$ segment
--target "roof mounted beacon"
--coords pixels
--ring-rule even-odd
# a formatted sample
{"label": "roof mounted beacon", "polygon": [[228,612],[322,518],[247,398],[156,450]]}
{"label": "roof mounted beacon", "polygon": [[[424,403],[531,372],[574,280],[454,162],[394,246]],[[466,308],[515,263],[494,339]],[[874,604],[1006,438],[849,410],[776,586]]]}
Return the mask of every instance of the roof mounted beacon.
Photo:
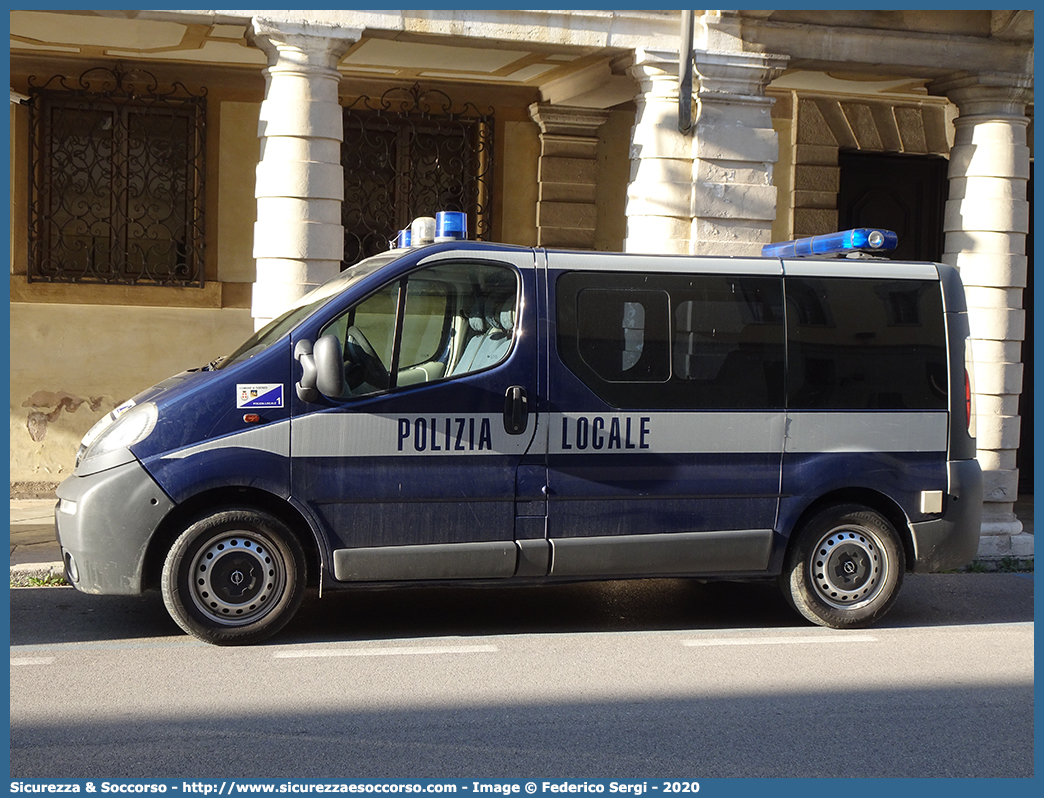
{"label": "roof mounted beacon", "polygon": [[896,232],[873,228],[858,228],[855,229],[766,245],[762,249],[762,256],[786,258],[828,255],[852,257],[863,257],[868,254],[880,254],[894,250],[899,242]]}
{"label": "roof mounted beacon", "polygon": [[467,239],[467,218],[465,212],[451,211],[443,211],[436,214],[435,225],[435,242],[440,243]]}
{"label": "roof mounted beacon", "polygon": [[435,217],[425,216],[415,218],[409,226],[399,231],[396,237],[388,242],[390,250],[418,247],[436,243],[442,243],[467,240],[467,216],[465,212],[449,211],[439,211]]}

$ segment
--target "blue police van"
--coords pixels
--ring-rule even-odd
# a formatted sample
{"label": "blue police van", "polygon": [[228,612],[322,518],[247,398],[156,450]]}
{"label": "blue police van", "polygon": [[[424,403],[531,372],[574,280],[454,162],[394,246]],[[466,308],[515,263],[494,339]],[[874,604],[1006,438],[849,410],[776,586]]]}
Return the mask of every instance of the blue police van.
{"label": "blue police van", "polygon": [[905,572],[953,569],[975,558],[982,510],[982,476],[975,454],[968,320],[958,272],[946,265],[832,256],[894,246],[894,233],[862,230],[769,247],[761,258],[686,257],[552,250],[459,240],[393,249],[346,269],[216,363],[175,376],[135,396],[99,422],[83,439],[74,473],[58,488],[57,529],[69,582],[88,594],[136,594],[159,587],[171,616],[187,633],[216,644],[253,643],[274,634],[294,615],[308,585],[321,590],[427,584],[526,584],[628,578],[777,579],[789,603],[811,622],[835,628],[861,627],[880,618],[895,601]]}

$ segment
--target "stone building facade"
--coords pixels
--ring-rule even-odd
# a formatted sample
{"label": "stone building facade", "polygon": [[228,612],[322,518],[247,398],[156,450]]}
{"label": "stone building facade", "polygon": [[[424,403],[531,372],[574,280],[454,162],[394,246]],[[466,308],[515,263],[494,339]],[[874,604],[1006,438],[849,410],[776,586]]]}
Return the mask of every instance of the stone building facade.
{"label": "stone building facade", "polygon": [[[961,269],[971,307],[979,452],[988,487],[981,554],[1032,556],[1032,541],[1012,509],[1031,472],[1031,341],[1027,341],[1032,279],[1031,218],[1033,67],[1032,12],[1022,11],[271,11],[11,12],[11,490],[46,491],[70,471],[78,439],[97,417],[147,384],[222,354],[300,295],[337,273],[346,264],[346,111],[394,93],[438,91],[458,107],[481,108],[486,132],[474,155],[491,176],[478,181],[484,236],[511,243],[639,252],[756,255],[767,242],[832,231],[853,221],[909,227],[915,256],[954,264]],[[59,189],[38,176],[49,168],[45,109],[64,107],[56,87],[75,93],[101,73],[138,80],[135,97],[177,86],[206,101],[195,135],[204,156],[197,177],[197,276],[182,280],[183,253],[164,277],[93,272],[43,264],[44,195]],[[437,136],[419,123],[404,162],[420,163]],[[889,184],[874,181],[881,169],[913,182],[888,198]],[[369,191],[403,180],[373,174]],[[180,235],[167,223],[159,235],[169,244]]]}

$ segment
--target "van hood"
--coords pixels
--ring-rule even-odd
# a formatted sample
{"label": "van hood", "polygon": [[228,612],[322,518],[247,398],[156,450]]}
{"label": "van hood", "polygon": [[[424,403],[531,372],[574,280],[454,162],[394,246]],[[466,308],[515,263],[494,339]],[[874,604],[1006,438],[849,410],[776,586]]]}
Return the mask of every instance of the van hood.
{"label": "van hood", "polygon": [[185,371],[167,378],[146,389],[128,400],[128,404],[140,404],[151,401],[159,403],[167,401],[169,395],[177,393],[176,389],[182,386],[189,388],[203,381],[214,372],[197,369]]}
{"label": "van hood", "polygon": [[152,435],[130,448],[141,460],[287,419],[290,415],[291,369],[290,337],[287,337],[252,357],[225,369],[211,369],[183,372],[159,383],[135,397],[134,402],[151,402],[157,406],[157,423]]}
{"label": "van hood", "polygon": [[77,458],[76,474],[82,476],[118,466],[136,459],[142,461],[176,452],[204,441],[216,441],[239,432],[264,427],[290,418],[290,340],[288,336],[260,353],[227,369],[205,368],[185,371],[170,377],[137,394],[99,421],[83,439]]}

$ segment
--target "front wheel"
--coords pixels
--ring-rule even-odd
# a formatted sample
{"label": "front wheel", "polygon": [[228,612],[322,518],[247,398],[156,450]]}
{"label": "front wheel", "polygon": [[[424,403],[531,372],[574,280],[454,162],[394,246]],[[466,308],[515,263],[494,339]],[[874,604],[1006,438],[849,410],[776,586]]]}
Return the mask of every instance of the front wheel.
{"label": "front wheel", "polygon": [[843,505],[822,510],[800,529],[788,553],[780,583],[785,596],[798,612],[813,623],[834,628],[855,628],[870,625],[884,615],[897,598],[905,569],[905,556],[899,537],[890,522],[874,510],[856,505]]}
{"label": "front wheel", "polygon": [[255,643],[273,635],[287,623],[302,603],[306,579],[306,562],[301,544],[285,524],[271,515],[250,509],[229,509],[200,518],[178,537],[167,555],[162,572],[161,589],[166,609],[183,630],[206,642],[222,645]]}

